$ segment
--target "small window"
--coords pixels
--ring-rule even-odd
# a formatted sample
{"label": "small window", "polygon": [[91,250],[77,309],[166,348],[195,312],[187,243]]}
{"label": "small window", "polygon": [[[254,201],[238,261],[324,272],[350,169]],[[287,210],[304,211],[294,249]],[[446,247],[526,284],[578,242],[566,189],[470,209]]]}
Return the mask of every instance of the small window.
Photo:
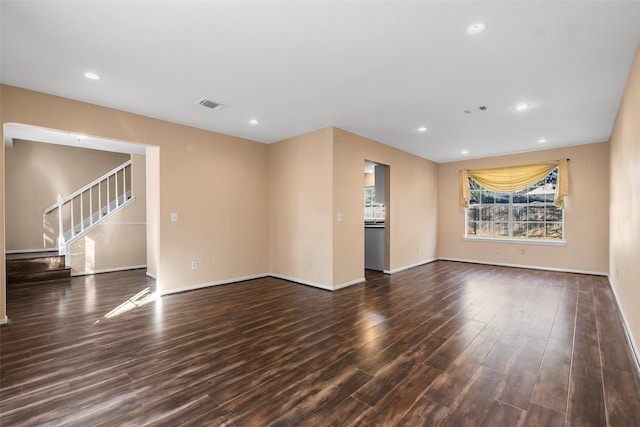
{"label": "small window", "polygon": [[364,216],[365,222],[384,222],[385,218],[385,205],[380,203],[376,203],[375,198],[375,186],[368,186],[364,188],[364,202],[365,209]]}
{"label": "small window", "polygon": [[499,192],[487,189],[481,186],[469,177],[470,193],[469,206],[466,210],[466,238],[486,238],[516,240],[555,241],[563,241],[563,209],[554,206],[554,201],[558,172],[556,168],[539,182],[523,189],[511,192]]}

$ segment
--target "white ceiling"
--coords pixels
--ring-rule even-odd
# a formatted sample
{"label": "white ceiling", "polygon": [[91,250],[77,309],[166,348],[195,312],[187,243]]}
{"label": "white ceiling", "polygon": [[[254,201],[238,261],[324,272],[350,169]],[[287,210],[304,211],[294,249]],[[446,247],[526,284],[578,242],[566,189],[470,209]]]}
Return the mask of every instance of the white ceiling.
{"label": "white ceiling", "polygon": [[[1,1],[1,83],[98,104],[165,120],[268,143],[332,125],[438,162],[602,141],[608,140],[640,36],[640,2],[604,1],[457,2],[351,1],[250,2],[246,1]],[[465,28],[479,20],[488,24],[486,32],[470,37]],[[202,97],[227,105],[216,111],[193,104]],[[514,106],[521,101],[533,104],[529,111],[516,112]],[[97,72],[103,79],[94,82],[83,77],[85,71]],[[488,109],[465,114],[464,110],[483,105]],[[247,124],[252,117],[262,121],[257,127]],[[417,132],[419,126],[428,126],[428,133]]]}

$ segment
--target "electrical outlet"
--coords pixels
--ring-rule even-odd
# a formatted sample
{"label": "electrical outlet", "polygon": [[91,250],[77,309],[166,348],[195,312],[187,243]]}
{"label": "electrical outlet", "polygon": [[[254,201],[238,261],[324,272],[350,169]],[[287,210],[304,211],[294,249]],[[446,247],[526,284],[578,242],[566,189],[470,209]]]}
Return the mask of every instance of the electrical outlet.
{"label": "electrical outlet", "polygon": [[309,259],[307,264],[310,269],[312,266],[312,259]]}
{"label": "electrical outlet", "polygon": [[524,255],[525,254],[525,250],[524,248],[520,248],[520,254]]}
{"label": "electrical outlet", "polygon": [[171,222],[178,222],[178,214],[176,213],[171,213],[170,218]]}
{"label": "electrical outlet", "polygon": [[192,261],[191,264],[191,269],[193,270],[197,269],[198,265],[197,267],[197,261]]}
{"label": "electrical outlet", "polygon": [[340,222],[342,221],[342,215],[343,214],[339,213],[337,215],[337,221]]}

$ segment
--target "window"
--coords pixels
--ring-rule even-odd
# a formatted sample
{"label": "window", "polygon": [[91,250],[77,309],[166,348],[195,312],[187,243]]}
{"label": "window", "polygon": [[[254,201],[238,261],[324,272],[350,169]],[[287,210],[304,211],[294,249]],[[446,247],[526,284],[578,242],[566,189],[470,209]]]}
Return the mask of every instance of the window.
{"label": "window", "polygon": [[466,238],[483,238],[544,241],[563,241],[563,209],[554,206],[554,199],[558,173],[558,168],[554,170],[537,183],[520,190],[509,192],[500,192],[487,189],[479,185],[473,179],[469,178],[469,206],[466,210]]}
{"label": "window", "polygon": [[375,198],[375,186],[368,186],[364,188],[364,201],[365,209],[364,218],[366,222],[384,222],[385,218],[385,208],[384,204],[376,203]]}

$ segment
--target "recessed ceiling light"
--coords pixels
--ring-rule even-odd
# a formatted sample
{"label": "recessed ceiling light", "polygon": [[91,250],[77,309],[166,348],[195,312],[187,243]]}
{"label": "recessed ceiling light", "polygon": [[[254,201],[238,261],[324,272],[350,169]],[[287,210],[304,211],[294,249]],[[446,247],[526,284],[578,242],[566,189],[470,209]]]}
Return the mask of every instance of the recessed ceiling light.
{"label": "recessed ceiling light", "polygon": [[101,78],[101,76],[95,73],[89,72],[84,73],[84,75],[87,79],[96,80],[100,80]]}
{"label": "recessed ceiling light", "polygon": [[461,154],[465,155],[469,153],[469,151],[467,150],[463,150],[462,149]]}
{"label": "recessed ceiling light", "polygon": [[258,125],[262,122],[260,120],[256,119],[250,119],[248,122],[250,123],[248,124],[255,125],[253,126]]}
{"label": "recessed ceiling light", "polygon": [[466,31],[470,35],[476,35],[484,31],[487,27],[486,23],[481,22],[477,22],[469,26]]}
{"label": "recessed ceiling light", "polygon": [[546,141],[547,143],[547,139],[545,138],[539,138],[537,142],[541,144],[545,143]]}
{"label": "recessed ceiling light", "polygon": [[417,129],[419,133],[420,132],[427,132],[428,128],[424,126],[420,127]]}
{"label": "recessed ceiling light", "polygon": [[525,111],[531,108],[532,106],[532,104],[523,102],[516,105],[515,108],[518,111]]}

